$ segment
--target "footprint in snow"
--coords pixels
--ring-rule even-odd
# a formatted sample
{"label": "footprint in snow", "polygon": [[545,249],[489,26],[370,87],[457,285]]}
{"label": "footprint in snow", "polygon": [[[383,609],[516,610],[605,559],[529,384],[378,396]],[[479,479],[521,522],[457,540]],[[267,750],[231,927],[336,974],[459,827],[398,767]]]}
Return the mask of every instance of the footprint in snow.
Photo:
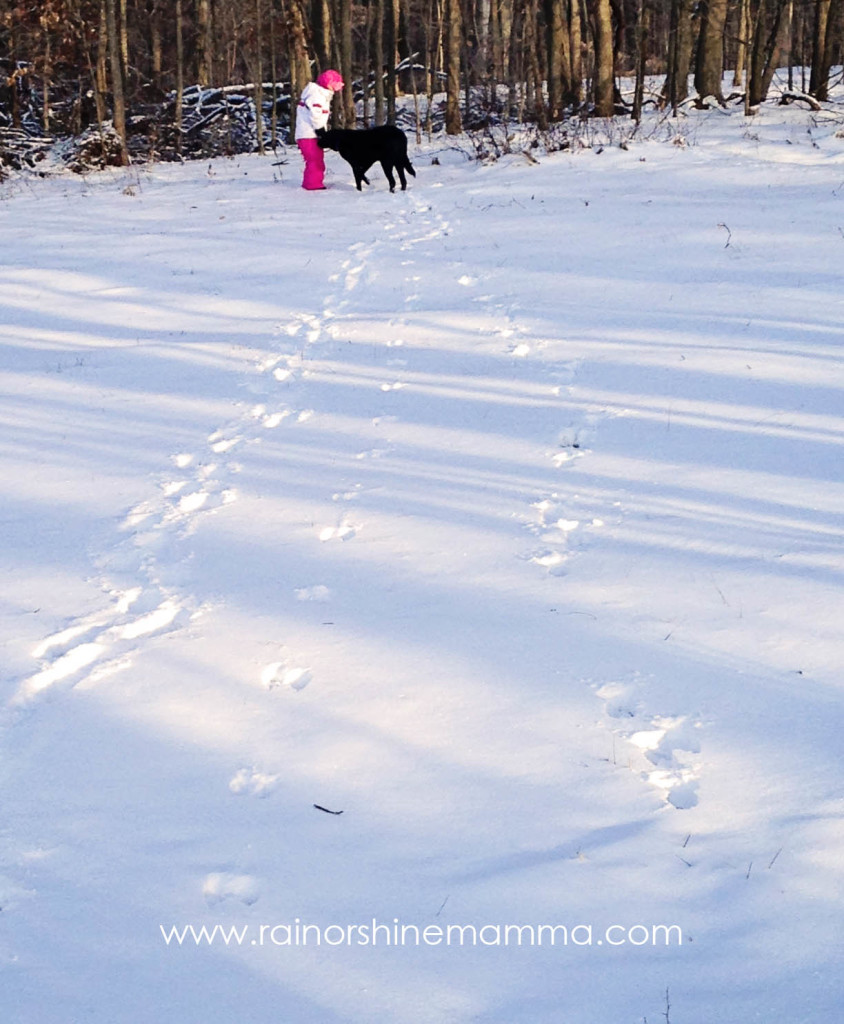
{"label": "footprint in snow", "polygon": [[553,464],[558,467],[581,457],[589,452],[587,445],[593,433],[588,427],[579,426],[567,428],[560,433],[557,444],[557,450],[552,457]]}
{"label": "footprint in snow", "polygon": [[533,504],[532,508],[536,510],[536,520],[527,527],[547,546],[533,553],[529,557],[530,561],[543,567],[552,575],[562,576],[566,574],[566,565],[574,548],[581,548],[590,533],[604,526],[603,520],[595,519],[584,525],[580,520],[567,518],[565,504],[559,500],[556,493],[549,497]]}
{"label": "footprint in snow", "polygon": [[285,410],[275,413],[269,413],[263,416],[261,422],[263,427],[267,429],[273,429],[277,427],[291,414],[290,410]]}
{"label": "footprint in snow", "polygon": [[554,576],[563,576],[567,574],[566,563],[568,560],[568,556],[562,552],[550,550],[538,552],[530,558],[531,562],[538,565],[547,570],[548,574]]}
{"label": "footprint in snow", "polygon": [[216,431],[209,436],[208,440],[212,451],[216,454],[224,454],[230,451],[244,440],[241,436],[228,437],[223,431]]}
{"label": "footprint in snow", "polygon": [[266,798],[273,792],[280,777],[279,775],[271,775],[261,772],[254,768],[241,768],[229,782],[229,790],[235,795],[250,795],[260,798]]}
{"label": "footprint in snow", "polygon": [[337,540],[346,541],[355,537],[358,531],[362,527],[347,520],[342,520],[336,527],[325,527],[320,531],[319,538],[321,542],[327,542]]}
{"label": "footprint in snow", "polygon": [[329,587],[322,585],[316,585],[309,587],[299,588],[295,590],[295,595],[298,601],[324,603],[330,601],[333,595]]}
{"label": "footprint in snow", "polygon": [[287,688],[297,691],[301,691],[310,683],[312,676],[309,669],[297,666],[291,666],[287,661],[270,662],[262,671],[260,678],[263,686],[268,689],[281,688]]}
{"label": "footprint in snow", "polygon": [[203,881],[202,892],[207,904],[213,906],[229,899],[235,899],[249,906],[255,904],[259,897],[259,889],[256,879],[249,875],[240,875],[224,871],[209,873]]}
{"label": "footprint in snow", "polygon": [[156,605],[150,606],[154,594],[139,587],[123,593],[114,593],[112,608],[91,616],[46,638],[33,651],[33,656],[40,664],[39,670],[21,683],[11,702],[16,706],[24,706],[59,685],[85,688],[131,665],[135,640],[171,632],[188,620],[192,614],[186,605],[173,597],[165,597]]}
{"label": "footprint in snow", "polygon": [[637,755],[631,759],[631,766],[642,778],[661,792],[667,803],[679,810],[689,809],[697,805],[699,781],[701,772],[700,751],[700,722],[688,715],[672,716],[649,715],[642,711],[631,686],[613,682],[595,689],[596,695],[603,700],[605,713],[612,720],[611,731],[626,741]]}

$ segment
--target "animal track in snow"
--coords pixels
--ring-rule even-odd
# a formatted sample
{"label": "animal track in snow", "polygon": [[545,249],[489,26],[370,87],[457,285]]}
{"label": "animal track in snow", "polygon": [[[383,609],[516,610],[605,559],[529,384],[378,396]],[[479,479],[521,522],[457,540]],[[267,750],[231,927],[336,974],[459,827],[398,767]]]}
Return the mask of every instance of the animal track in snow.
{"label": "animal track in snow", "polygon": [[291,666],[288,662],[282,661],[268,663],[262,671],[260,676],[262,685],[268,689],[272,689],[281,687],[301,691],[311,682],[312,676],[309,669],[297,666]]}
{"label": "animal track in snow", "polygon": [[[170,456],[171,469],[158,485],[156,497],[141,502],[126,512],[116,541],[94,558],[110,603],[105,610],[81,618],[43,640],[32,652],[39,669],[21,682],[12,702],[23,706],[60,685],[64,688],[90,686],[131,665],[139,642],[177,630],[201,612],[194,600],[162,582],[162,571],[172,577],[180,562],[190,557],[182,542],[192,533],[197,515],[228,504],[237,499],[237,492],[220,478],[225,468],[234,471],[235,466],[221,466],[217,458],[209,461],[185,451]],[[223,427],[208,436],[208,445],[216,457],[225,456],[244,439],[241,430]]]}
{"label": "animal track in snow", "polygon": [[[43,640],[31,653],[39,665],[39,670],[22,681],[12,700],[13,706],[25,706],[60,684],[67,686],[81,686],[99,681],[130,665],[135,648],[133,641],[169,632],[196,615],[187,602],[172,596],[162,596],[160,591],[139,587],[123,593],[112,593],[112,605],[108,610],[89,616]],[[150,608],[150,600],[159,600]]]}
{"label": "animal track in snow", "polygon": [[557,443],[557,450],[551,458],[555,466],[559,467],[575,460],[590,452],[586,443],[591,437],[591,431],[585,426],[567,428],[560,433]]}
{"label": "animal track in snow", "polygon": [[229,790],[235,795],[250,795],[265,799],[273,792],[280,777],[279,775],[271,775],[261,772],[254,768],[241,768],[229,782]]}
{"label": "animal track in snow", "polygon": [[583,547],[591,533],[603,527],[603,521],[595,518],[587,522],[567,516],[567,505],[556,492],[532,505],[536,515],[535,521],[529,524],[529,530],[546,546],[530,555],[530,561],[543,567],[552,575],[566,575],[566,564],[571,556],[573,549]]}
{"label": "animal track in snow", "polygon": [[212,451],[216,454],[226,454],[243,441],[241,436],[228,437],[221,429],[211,434],[208,440]]}
{"label": "animal track in snow", "polygon": [[545,568],[550,575],[557,576],[562,576],[566,574],[566,564],[568,557],[565,553],[552,550],[544,550],[536,553],[530,558],[531,562]]}
{"label": "animal track in snow", "polygon": [[360,524],[356,524],[343,518],[335,527],[326,527],[321,530],[319,536],[320,541],[325,542],[336,540],[346,541],[354,537],[361,528]]}
{"label": "animal track in snow", "polygon": [[596,688],[595,693],[604,703],[604,710],[613,733],[623,739],[632,748],[631,767],[648,783],[661,791],[667,803],[680,810],[696,806],[699,800],[697,793],[701,769],[700,754],[700,723],[687,715],[651,715],[643,711],[631,686],[611,681]]}
{"label": "animal track in snow", "polygon": [[257,882],[251,875],[240,875],[225,871],[209,873],[203,881],[202,892],[208,905],[213,906],[229,899],[234,899],[250,906],[257,902],[259,895],[259,890]]}
{"label": "animal track in snow", "polygon": [[324,603],[329,601],[333,595],[331,589],[323,585],[314,585],[314,586],[296,589],[295,594],[298,601],[305,602],[313,602]]}

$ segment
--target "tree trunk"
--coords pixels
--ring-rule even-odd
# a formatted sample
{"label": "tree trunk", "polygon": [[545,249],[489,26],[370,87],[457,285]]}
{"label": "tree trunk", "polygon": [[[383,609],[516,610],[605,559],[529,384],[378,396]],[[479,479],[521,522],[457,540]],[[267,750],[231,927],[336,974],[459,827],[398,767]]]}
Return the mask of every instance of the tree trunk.
{"label": "tree trunk", "polygon": [[736,63],[733,80],[734,86],[741,87],[747,59],[747,54],[752,32],[749,0],[739,0],[738,27],[738,33]]}
{"label": "tree trunk", "polygon": [[212,22],[211,0],[196,0],[197,44],[197,81],[200,86],[206,87],[212,85],[213,75],[212,67],[213,63]]}
{"label": "tree trunk", "polygon": [[824,90],[826,83],[822,75],[823,57],[826,45],[827,26],[829,19],[831,0],[816,0],[813,36],[812,43],[812,55],[809,93],[817,98],[819,90]]}
{"label": "tree trunk", "polygon": [[107,63],[108,57],[108,33],[105,0],[100,0],[99,25],[97,47],[96,72],[94,78],[94,95],[98,121],[101,127],[107,117],[107,104],[106,99],[108,91]]}
{"label": "tree trunk", "polygon": [[[440,66],[439,56],[441,51],[442,29],[442,5],[440,0],[427,0],[429,16],[427,20],[428,26],[426,33],[427,71],[426,96],[426,130],[430,142],[433,132],[433,97],[438,81],[438,73]],[[434,16],[436,10],[436,19]]]}
{"label": "tree trunk", "polygon": [[183,22],[182,0],[175,0],[175,10],[176,60],[176,79],[175,120],[176,144],[177,153],[181,156],[182,146],[182,116],[184,84],[184,45]]}
{"label": "tree trunk", "polygon": [[49,16],[52,12],[48,10],[42,18],[42,25],[44,37],[44,63],[42,79],[42,124],[45,135],[50,133],[50,80],[52,64],[51,25],[51,20]]}
{"label": "tree trunk", "polygon": [[766,98],[774,73],[779,63],[787,31],[787,0],[760,0],[753,40],[749,70],[746,104],[754,108]]}
{"label": "tree trunk", "polygon": [[540,130],[546,131],[548,127],[548,120],[542,86],[542,73],[539,64],[539,44],[537,30],[537,0],[526,0],[525,9],[526,16],[525,29],[525,43],[528,56],[533,113]]}
{"label": "tree trunk", "polygon": [[576,108],[582,104],[583,96],[583,73],[581,0],[570,0],[569,32],[570,40],[571,72],[571,92],[569,98],[570,103]]}
{"label": "tree trunk", "polygon": [[447,134],[452,135],[460,134],[462,130],[462,123],[460,111],[460,68],[461,46],[461,16],[459,0],[445,0],[445,61],[446,83],[446,116],[445,125]]}
{"label": "tree trunk", "polygon": [[724,103],[722,88],[724,65],[724,29],[727,11],[727,0],[701,0],[701,24],[697,50],[695,77],[695,87],[701,101],[711,96],[720,104]]}
{"label": "tree trunk", "polygon": [[277,81],[278,75],[277,58],[276,11],[275,0],[270,0],[269,32],[270,36],[270,70],[272,89],[271,120],[271,147],[275,150],[278,143],[278,88]]}
{"label": "tree trunk", "polygon": [[671,107],[672,112],[676,114],[679,104],[688,97],[688,83],[691,65],[693,46],[693,35],[692,16],[696,5],[694,0],[672,0],[670,20],[667,73],[662,95],[662,101]]}
{"label": "tree trunk", "polygon": [[375,125],[379,126],[385,123],[384,65],[384,0],[375,0],[374,56],[373,54],[374,74]]}
{"label": "tree trunk", "polygon": [[570,91],[570,68],[568,58],[567,36],[563,0],[545,0],[545,12],[548,61],[548,112],[551,120],[555,121],[561,118],[564,105],[564,98]]}
{"label": "tree trunk", "polygon": [[841,0],[820,0],[817,8],[813,44],[812,71],[810,81],[810,94],[820,101],[826,101],[829,97],[829,79],[835,47],[840,41],[839,23],[842,7]]}
{"label": "tree trunk", "polygon": [[310,73],[304,15],[300,0],[287,0],[286,17],[288,44],[288,57],[291,80],[290,125],[290,138],[293,139],[295,130],[296,104],[301,91],[310,79]]}
{"label": "tree trunk", "polygon": [[[399,6],[399,0],[386,0],[386,31],[385,46],[387,61],[386,90],[387,116],[387,123],[395,124],[396,114],[396,106],[397,84],[396,68],[398,57],[398,43],[400,11]],[[455,2],[459,5],[459,0],[455,0]]]}
{"label": "tree trunk", "polygon": [[113,124],[120,140],[121,162],[124,166],[129,163],[128,158],[123,75],[117,14],[117,0],[105,0],[109,64],[112,90],[113,114]]}
{"label": "tree trunk", "polygon": [[345,128],[355,128],[356,118],[353,87],[352,19],[352,5],[351,0],[338,0],[339,27],[336,35],[339,46],[340,62],[339,70],[344,80],[344,88],[342,94],[342,123]]}
{"label": "tree trunk", "polygon": [[257,146],[259,154],[264,155],[263,91],[263,0],[255,0],[255,15],[256,21],[255,30],[254,89],[255,126]]}
{"label": "tree trunk", "polygon": [[161,28],[161,17],[160,4],[158,0],[154,0],[150,13],[149,29],[150,33],[150,43],[151,75],[156,89],[163,92],[162,78],[163,62],[163,44]]}
{"label": "tree trunk", "polygon": [[128,17],[127,0],[120,0],[119,9],[119,31],[121,60],[124,88],[124,95],[128,91],[130,70],[129,55],[128,30]]}
{"label": "tree trunk", "polygon": [[595,107],[594,114],[600,117],[612,117],[614,113],[614,62],[612,17],[610,0],[596,0],[594,7],[594,35],[595,57],[594,92]]}
{"label": "tree trunk", "polygon": [[636,74],[632,118],[636,124],[640,124],[644,97],[644,85],[650,29],[651,8],[647,0],[640,0],[638,12],[636,34],[637,51],[636,60]]}

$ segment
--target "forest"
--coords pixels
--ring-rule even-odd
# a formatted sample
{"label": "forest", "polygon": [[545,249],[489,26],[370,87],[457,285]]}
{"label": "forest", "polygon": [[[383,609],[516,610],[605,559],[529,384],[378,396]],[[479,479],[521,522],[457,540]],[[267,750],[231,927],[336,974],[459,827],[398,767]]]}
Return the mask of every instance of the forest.
{"label": "forest", "polygon": [[[777,68],[788,73],[782,102],[823,103],[841,60],[843,0],[34,0],[0,0],[0,167],[33,164],[55,139],[74,139],[78,167],[153,158],[178,159],[275,147],[289,135],[298,93],[322,68],[337,67],[347,84],[335,100],[334,125],[347,126],[395,122],[398,96],[412,96],[418,131],[444,128],[449,134],[502,121],[530,122],[542,129],[569,118],[639,117],[648,103],[675,114],[682,105],[742,103],[748,113],[766,99]],[[622,91],[620,81],[635,83]]]}

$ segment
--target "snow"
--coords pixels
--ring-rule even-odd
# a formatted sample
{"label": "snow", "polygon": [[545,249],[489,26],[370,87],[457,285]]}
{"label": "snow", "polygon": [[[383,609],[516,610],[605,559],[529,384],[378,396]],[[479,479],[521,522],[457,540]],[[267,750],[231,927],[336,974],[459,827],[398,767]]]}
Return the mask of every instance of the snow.
{"label": "snow", "polygon": [[[295,154],[281,169],[259,157],[34,180],[18,176],[2,185],[2,508],[0,773],[5,809],[0,837],[0,1017],[15,1024],[170,1021],[611,1024],[834,1021],[841,1005],[842,793],[842,542],[844,150],[835,121],[795,109],[767,108],[755,118],[692,111],[669,140],[661,128],[628,143],[477,164],[440,139],[410,150],[419,176],[392,196],[379,173],[360,195],[340,157],[329,153],[329,190],[303,193]],[[503,940],[507,926],[566,925],[570,941],[538,944]],[[642,941],[658,925],[678,926],[683,944]],[[443,941],[450,926],[488,928],[476,942]],[[172,939],[172,929],[220,927],[212,941]],[[322,944],[291,941],[305,925],[321,929]]]}

